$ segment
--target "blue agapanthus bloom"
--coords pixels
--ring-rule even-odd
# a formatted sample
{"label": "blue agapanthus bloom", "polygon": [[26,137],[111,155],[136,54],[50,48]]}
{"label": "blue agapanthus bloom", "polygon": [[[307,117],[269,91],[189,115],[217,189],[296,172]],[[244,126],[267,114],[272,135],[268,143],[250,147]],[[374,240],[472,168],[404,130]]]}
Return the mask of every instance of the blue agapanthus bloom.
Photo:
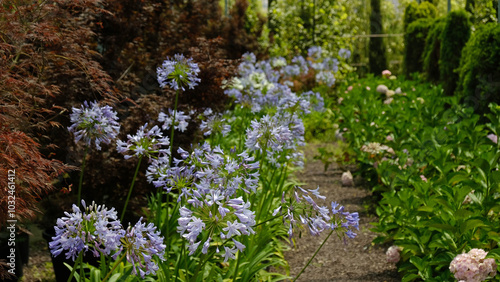
{"label": "blue agapanthus bloom", "polygon": [[313,46],[308,49],[308,56],[316,60],[319,60],[321,58],[322,52],[322,48],[319,46]]}
{"label": "blue agapanthus bloom", "polygon": [[217,248],[217,253],[221,252],[219,247],[225,245],[223,256],[225,261],[234,257],[237,250],[243,251],[245,247],[239,240],[240,236],[254,234],[255,213],[250,210],[251,204],[241,196],[235,195],[239,190],[249,194],[257,190],[259,178],[259,163],[245,153],[240,154],[233,157],[226,153],[218,146],[212,148],[209,144],[205,143],[199,147],[195,148],[191,154],[179,148],[182,160],[175,160],[176,167],[166,169],[161,167],[161,162],[153,163],[148,170],[149,179],[168,190],[175,187],[181,191],[178,200],[181,204],[177,230],[183,238],[187,240],[190,256],[199,250],[206,255],[210,247]]}
{"label": "blue agapanthus bloom", "polygon": [[83,139],[87,146],[91,146],[93,139],[97,149],[101,150],[100,143],[109,144],[118,134],[120,129],[117,114],[109,105],[101,106],[96,102],[91,102],[85,101],[81,108],[72,108],[72,112],[70,116],[70,119],[73,124],[68,128],[69,131],[74,133],[75,139],[75,143]]}
{"label": "blue agapanthus bloom", "polygon": [[340,57],[347,60],[348,59],[349,59],[351,55],[351,51],[347,49],[343,48],[341,48],[338,53],[339,57]]}
{"label": "blue agapanthus bloom", "polygon": [[156,262],[154,261],[153,256],[157,256],[160,260],[164,261],[165,250],[166,246],[164,243],[164,239],[156,228],[156,226],[151,223],[147,224],[142,222],[142,218],[133,226],[128,227],[122,240],[123,244],[120,251],[124,251],[128,262],[132,263],[133,267],[133,273],[136,274],[138,269],[141,277],[151,274],[154,275],[159,268]]}
{"label": "blue agapanthus bloom", "polygon": [[349,238],[354,238],[358,235],[353,231],[359,229],[359,216],[357,212],[351,213],[345,211],[344,207],[335,202],[331,202],[331,208],[319,204],[315,201],[322,200],[323,202],[326,198],[319,193],[319,187],[316,189],[304,189],[297,186],[290,192],[294,195],[290,195],[292,200],[288,201],[285,200],[285,194],[283,194],[282,200],[282,204],[273,211],[273,216],[279,214],[283,217],[283,221],[288,230],[290,242],[292,242],[293,230],[299,223],[308,228],[311,235],[318,235],[323,231],[328,229],[336,231],[339,236],[345,235]]}
{"label": "blue agapanthus bloom", "polygon": [[[159,122],[163,122],[162,128],[163,130],[167,130],[171,128],[172,124],[174,124],[174,128],[179,131],[184,132],[187,128],[189,124],[189,122],[188,121],[192,118],[187,114],[183,112],[185,111],[173,111],[172,109],[168,109],[168,114],[163,113],[165,112],[160,112],[158,119]],[[175,122],[173,119],[175,114]]]}
{"label": "blue agapanthus bloom", "polygon": [[97,258],[100,254],[109,255],[114,251],[118,250],[121,244],[120,240],[125,234],[120,222],[117,217],[117,213],[114,208],[108,210],[105,206],[97,205],[93,203],[88,207],[83,199],[82,202],[83,212],[78,206],[73,205],[73,213],[65,212],[65,216],[58,219],[55,228],[55,236],[49,244],[52,253],[55,257],[66,251],[66,258],[71,258],[74,260],[82,250],[85,254],[89,249]]}
{"label": "blue agapanthus bloom", "polygon": [[159,153],[168,150],[166,149],[161,149],[162,146],[168,146],[170,142],[168,137],[164,137],[159,127],[155,126],[149,130],[146,130],[148,123],[146,123],[137,131],[136,135],[127,135],[127,142],[117,140],[117,151],[125,155],[124,158],[127,159],[131,158],[133,155],[126,155],[130,151],[134,152],[134,155],[138,156],[149,156],[153,154]]}
{"label": "blue agapanthus bloom", "polygon": [[332,87],[334,84],[336,80],[332,72],[330,71],[321,71],[317,73],[315,77],[317,82],[320,82],[324,84],[329,87]]}
{"label": "blue agapanthus bloom", "polygon": [[168,85],[175,90],[181,89],[184,91],[186,85],[192,90],[201,80],[197,76],[200,71],[198,64],[193,62],[192,58],[187,59],[181,54],[177,54],[172,58],[167,57],[167,59],[163,62],[162,66],[157,68],[157,79],[159,83],[162,88]]}

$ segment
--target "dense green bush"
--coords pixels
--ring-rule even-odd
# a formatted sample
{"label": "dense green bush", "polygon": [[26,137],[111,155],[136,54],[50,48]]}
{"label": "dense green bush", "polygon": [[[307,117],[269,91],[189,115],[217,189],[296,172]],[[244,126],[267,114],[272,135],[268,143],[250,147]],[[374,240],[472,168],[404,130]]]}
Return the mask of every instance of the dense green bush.
{"label": "dense green bush", "polygon": [[435,82],[439,81],[440,76],[439,69],[439,64],[438,64],[440,57],[441,36],[445,26],[445,19],[446,18],[442,17],[435,20],[432,24],[429,30],[425,43],[424,51],[422,55],[423,67],[423,72],[425,73],[425,77],[427,81]]}
{"label": "dense green bush", "polygon": [[404,65],[405,74],[409,76],[412,73],[422,71],[422,56],[427,36],[428,33],[434,19],[428,18],[422,18],[417,20],[409,25],[405,34],[405,42]]}
{"label": "dense green bush", "polygon": [[419,4],[415,2],[411,2],[405,9],[404,18],[403,23],[404,21],[404,30],[407,31],[409,25],[419,19],[426,18],[435,18],[437,14],[437,9],[432,3],[428,2],[423,2]]}
{"label": "dense green bush", "polygon": [[460,59],[461,51],[469,39],[470,35],[470,29],[471,25],[468,14],[465,10],[451,11],[446,19],[446,23],[442,35],[439,66],[440,74],[440,78],[443,84],[443,88],[446,95],[452,95],[457,85],[458,75],[455,71],[460,65]]}
{"label": "dense green bush", "polygon": [[479,27],[477,31],[472,36],[463,50],[459,71],[459,75],[458,90],[461,96],[465,99],[465,103],[471,105],[478,112],[487,112],[487,105],[491,102],[500,103],[500,98],[497,94],[500,89],[499,81],[500,81],[500,43],[500,26],[495,23],[491,23]]}

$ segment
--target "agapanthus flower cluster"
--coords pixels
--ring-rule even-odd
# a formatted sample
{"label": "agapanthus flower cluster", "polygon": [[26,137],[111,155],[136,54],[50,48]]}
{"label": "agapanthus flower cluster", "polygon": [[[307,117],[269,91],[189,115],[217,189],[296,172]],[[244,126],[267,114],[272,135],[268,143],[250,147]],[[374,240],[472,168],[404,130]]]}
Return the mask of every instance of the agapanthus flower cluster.
{"label": "agapanthus flower cluster", "polygon": [[294,114],[285,112],[280,116],[275,115],[273,116],[266,115],[259,120],[253,120],[246,132],[247,137],[245,142],[246,150],[258,152],[261,154],[265,154],[270,163],[278,167],[289,162],[299,166],[303,165],[303,155],[298,149],[305,145],[304,136],[304,126],[302,120]]}
{"label": "agapanthus flower cluster", "polygon": [[100,143],[108,144],[115,139],[119,132],[120,128],[118,121],[117,113],[109,106],[101,106],[96,102],[90,102],[85,101],[81,108],[73,108],[70,117],[72,124],[68,129],[69,131],[74,133],[75,143],[83,139],[86,145],[90,147],[93,140],[97,149],[101,150]]}
{"label": "agapanthus flower cluster", "polygon": [[324,84],[329,87],[331,87],[333,86],[335,82],[335,78],[332,72],[330,71],[321,71],[316,74],[316,81]]}
{"label": "agapanthus flower cluster", "polygon": [[[127,135],[127,141],[125,142],[118,140],[117,143],[117,151],[125,155],[124,158],[127,159],[131,158],[134,155],[139,156],[146,156],[148,157],[155,154],[169,151],[166,149],[162,149],[162,146],[168,146],[170,142],[168,137],[164,137],[159,127],[155,125],[155,126],[148,130],[147,129],[148,123],[141,126],[135,135]],[[132,151],[132,155],[126,155]]]}
{"label": "agapanthus flower cluster", "polygon": [[156,262],[154,261],[153,256],[157,256],[160,260],[164,261],[165,250],[166,246],[163,242],[163,238],[160,233],[152,223],[147,224],[142,222],[142,218],[133,226],[129,226],[126,231],[122,239],[123,243],[120,250],[126,253],[126,258],[128,262],[132,263],[133,267],[133,273],[137,275],[137,269],[141,277],[151,274],[154,275],[159,268]]}
{"label": "agapanthus flower cluster", "polygon": [[474,248],[467,253],[461,254],[455,257],[451,263],[449,269],[453,273],[455,278],[460,281],[467,282],[478,282],[486,280],[489,277],[494,277],[496,273],[497,266],[495,260],[491,258],[486,259],[487,252],[481,249]]}
{"label": "agapanthus flower cluster", "polygon": [[[200,247],[202,253],[206,254],[212,245],[216,245],[217,253],[221,251],[218,246],[224,245],[224,252],[223,256],[225,261],[234,257],[237,250],[242,251],[246,247],[237,240],[238,236],[254,234],[252,227],[255,223],[255,213],[250,210],[250,202],[244,200],[240,194],[255,192],[258,186],[259,176],[258,170],[259,164],[245,152],[234,157],[229,154],[225,154],[218,146],[213,148],[206,142],[190,154],[185,151],[180,152],[183,159],[175,161],[177,169],[171,169],[165,175],[158,175],[150,170],[153,179],[157,176],[162,179],[165,185],[170,185],[179,189],[180,195],[178,199],[181,203],[178,231],[189,243],[190,254],[194,254]],[[178,175],[187,172],[191,175]]]}
{"label": "agapanthus flower cluster", "polygon": [[49,244],[52,254],[57,256],[66,250],[66,258],[75,260],[80,252],[86,253],[89,249],[97,258],[101,254],[108,255],[120,246],[120,240],[124,234],[121,224],[117,217],[117,213],[114,208],[108,210],[106,207],[93,203],[88,207],[83,199],[82,202],[83,212],[77,205],[72,205],[73,213],[65,212],[65,216],[58,219],[55,227],[55,236]]}
{"label": "agapanthus flower cluster", "polygon": [[308,57],[312,58],[316,60],[319,60],[321,58],[322,52],[322,48],[319,46],[313,46],[309,48],[307,52],[308,53]]}
{"label": "agapanthus flower cluster", "polygon": [[204,136],[208,136],[215,132],[220,132],[224,137],[231,131],[231,127],[226,121],[226,120],[221,113],[213,113],[212,109],[207,109],[204,113],[204,118],[200,125],[200,130],[203,132]]}
{"label": "agapanthus flower cluster", "polygon": [[[174,129],[184,132],[187,128],[189,124],[189,122],[188,122],[191,118],[189,114],[187,114],[183,111],[175,111],[171,109],[168,109],[168,114],[164,113],[165,112],[160,112],[158,118],[158,122],[159,122],[163,123],[162,128],[163,130],[167,130],[171,128],[172,124],[174,125]],[[174,119],[174,114],[175,116],[175,122]]]}
{"label": "agapanthus flower cluster", "polygon": [[193,62],[192,58],[187,59],[181,54],[176,54],[173,59],[168,57],[162,64],[162,66],[157,68],[157,79],[159,83],[162,88],[168,85],[175,90],[181,89],[184,91],[187,85],[191,90],[197,85],[200,80],[197,76],[200,71],[198,64]]}
{"label": "agapanthus flower cluster", "polygon": [[[236,102],[244,106],[250,107],[254,112],[258,112],[267,107],[273,107],[277,104],[289,104],[290,101],[303,106],[307,103],[311,104],[311,100],[307,100],[303,95],[292,92],[289,86],[294,84],[289,80],[293,77],[308,73],[310,68],[307,60],[300,56],[295,57],[288,66],[285,59],[280,57],[264,61],[255,62],[255,56],[250,56],[253,54],[245,54],[239,68],[239,76],[232,79],[228,84],[229,88],[225,90],[225,94],[235,98]],[[317,74],[318,81],[331,86],[336,81],[332,73],[338,71],[338,60],[329,58],[316,62],[319,64],[317,70],[322,72]]]}
{"label": "agapanthus flower cluster", "polygon": [[311,235],[318,235],[325,230],[335,230],[340,237],[344,235],[350,238],[354,238],[358,235],[353,231],[359,229],[359,216],[357,212],[351,213],[345,211],[344,207],[335,202],[331,202],[330,207],[326,206],[318,205],[317,200],[323,201],[327,198],[319,193],[319,187],[316,189],[304,189],[298,186],[294,186],[296,187],[289,192],[294,194],[289,196],[287,201],[284,192],[280,206],[273,211],[273,216],[280,214],[283,218],[283,222],[288,229],[288,233],[290,241],[293,236],[293,230],[300,224],[308,229]]}
{"label": "agapanthus flower cluster", "polygon": [[340,57],[346,60],[350,58],[351,56],[351,51],[349,49],[341,48],[338,53],[339,57]]}
{"label": "agapanthus flower cluster", "polygon": [[66,253],[66,258],[75,260],[80,254],[84,255],[87,251],[91,251],[95,257],[103,256],[110,256],[116,260],[124,251],[128,262],[129,260],[134,266],[133,274],[137,274],[137,269],[142,277],[147,274],[154,274],[158,269],[158,265],[153,261],[153,256],[157,256],[160,260],[164,260],[164,250],[163,237],[161,237],[153,224],[148,224],[142,223],[142,217],[135,226],[124,230],[117,216],[117,213],[114,208],[109,209],[102,205],[97,205],[93,202],[91,205],[87,206],[84,200],[82,200],[83,211],[78,206],[73,205],[73,213],[64,212],[66,216],[58,219],[55,227],[56,235],[49,244],[52,255],[57,256],[64,252]]}

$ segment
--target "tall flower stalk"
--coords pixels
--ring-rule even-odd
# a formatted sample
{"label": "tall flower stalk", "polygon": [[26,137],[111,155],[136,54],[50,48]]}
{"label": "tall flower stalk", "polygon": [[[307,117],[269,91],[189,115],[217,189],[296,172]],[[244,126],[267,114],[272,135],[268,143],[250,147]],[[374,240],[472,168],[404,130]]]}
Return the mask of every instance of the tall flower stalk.
{"label": "tall flower stalk", "polygon": [[[172,164],[174,132],[177,126],[177,115],[178,97],[181,90],[184,91],[186,86],[192,89],[201,81],[197,76],[200,71],[198,64],[193,62],[192,58],[187,58],[181,54],[177,54],[172,58],[168,57],[162,64],[162,66],[157,68],[157,79],[161,88],[168,85],[176,91],[173,113],[173,117],[171,120],[171,130],[170,139],[171,143],[170,148],[170,152],[168,164],[169,168]],[[162,204],[161,189],[157,189],[157,197],[158,201],[156,214],[159,215]],[[166,234],[167,242],[169,239],[169,221],[167,218],[166,223]],[[166,215],[169,216],[169,194],[167,193]],[[164,125],[163,129],[168,129],[167,121]],[[162,114],[161,112],[159,120],[162,121],[161,118]],[[167,249],[167,255],[169,250]]]}
{"label": "tall flower stalk", "polygon": [[[170,144],[168,137],[163,137],[162,133],[159,127],[155,126],[148,130],[146,129],[148,125],[146,122],[137,132],[136,135],[127,135],[127,142],[119,140],[117,142],[117,152],[124,154],[124,159],[129,159],[136,155],[139,159],[128,193],[121,216],[121,220],[123,220],[126,210],[135,182],[142,159],[144,156],[149,157],[165,152],[165,149],[160,149],[164,146],[169,146]],[[128,153],[133,153],[132,155],[128,155]]]}
{"label": "tall flower stalk", "polygon": [[70,116],[70,120],[73,124],[67,129],[74,134],[75,143],[81,140],[85,143],[85,152],[83,157],[79,180],[77,202],[80,203],[81,197],[81,192],[83,181],[83,177],[88,153],[93,142],[98,150],[101,150],[100,143],[108,144],[115,139],[119,132],[120,128],[118,121],[117,113],[109,106],[101,106],[96,102],[90,102],[85,101],[81,108],[72,108],[72,112]]}

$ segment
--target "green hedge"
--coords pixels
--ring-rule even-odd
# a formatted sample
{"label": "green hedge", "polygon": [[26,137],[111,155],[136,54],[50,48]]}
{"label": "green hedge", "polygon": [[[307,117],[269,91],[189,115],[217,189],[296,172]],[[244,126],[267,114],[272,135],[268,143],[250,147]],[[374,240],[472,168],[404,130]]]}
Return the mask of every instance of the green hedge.
{"label": "green hedge", "polygon": [[435,20],[432,24],[429,30],[427,37],[425,41],[425,45],[424,50],[422,55],[423,67],[423,71],[425,75],[426,80],[432,82],[438,82],[440,78],[439,63],[440,56],[441,36],[445,26],[445,19],[446,18],[442,17]]}
{"label": "green hedge", "polygon": [[436,8],[432,3],[428,2],[423,2],[419,4],[416,3],[416,2],[412,2],[406,7],[404,15],[404,31],[407,31],[408,26],[412,23],[419,19],[426,18],[435,18],[437,14],[437,10]]}
{"label": "green hedge", "polygon": [[433,19],[429,18],[423,18],[417,20],[409,25],[405,34],[405,49],[404,58],[405,74],[408,76],[413,73],[422,71],[422,56],[428,32],[431,25],[432,25]]}
{"label": "green hedge", "polygon": [[458,78],[458,74],[455,70],[460,66],[461,51],[469,39],[470,35],[471,25],[468,14],[465,10],[451,11],[446,18],[446,23],[442,35],[439,65],[440,73],[440,78],[442,82],[445,95],[453,95],[454,92],[457,85]]}
{"label": "green hedge", "polygon": [[488,112],[487,106],[491,101],[500,104],[500,32],[500,26],[496,23],[489,23],[479,27],[467,43],[463,51],[459,70],[458,93],[464,98],[464,102],[472,106],[476,111],[481,113]]}

